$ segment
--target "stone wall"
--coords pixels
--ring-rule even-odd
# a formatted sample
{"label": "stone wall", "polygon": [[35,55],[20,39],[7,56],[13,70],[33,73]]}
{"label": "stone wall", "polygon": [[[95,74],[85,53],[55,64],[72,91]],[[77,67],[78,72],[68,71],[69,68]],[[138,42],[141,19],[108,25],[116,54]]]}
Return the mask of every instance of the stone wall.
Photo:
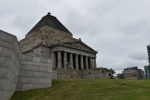
{"label": "stone wall", "polygon": [[21,58],[22,54],[20,50],[18,42],[16,37],[8,33],[1,31],[0,32],[0,100],[9,100],[11,96],[12,96],[16,89],[16,87],[18,76],[19,71],[20,67]]}
{"label": "stone wall", "polygon": [[45,58],[35,57],[31,56],[27,56],[23,55],[21,68],[20,69],[18,81],[16,91],[22,91],[31,89],[42,88],[49,87],[51,86],[52,78],[52,74],[51,59]]}
{"label": "stone wall", "polygon": [[69,79],[73,78],[82,79],[109,79],[109,75],[108,77],[107,73],[104,68],[89,69],[87,70],[76,70],[70,69],[56,68],[58,69],[53,69],[53,75],[52,79]]}
{"label": "stone wall", "polygon": [[109,79],[109,76],[108,76],[106,71],[102,68],[95,68],[97,69],[92,69],[86,70],[83,72],[84,76],[84,79]]}
{"label": "stone wall", "polygon": [[53,69],[52,70],[52,79],[57,79],[57,70]]}
{"label": "stone wall", "polygon": [[20,44],[20,45],[22,52],[24,52],[30,50],[35,46],[40,45],[38,44],[43,44],[47,46],[49,46],[55,44],[66,42],[71,42],[76,40],[78,39],[74,39],[72,36],[72,34],[58,30],[48,26],[43,26],[43,27],[32,33],[27,36],[25,36],[27,37],[19,42]]}

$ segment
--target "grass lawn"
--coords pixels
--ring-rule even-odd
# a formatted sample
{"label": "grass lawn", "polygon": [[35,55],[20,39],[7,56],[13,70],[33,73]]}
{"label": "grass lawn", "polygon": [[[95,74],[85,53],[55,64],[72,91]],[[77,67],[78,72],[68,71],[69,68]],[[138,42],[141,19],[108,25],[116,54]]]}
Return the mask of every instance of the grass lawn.
{"label": "grass lawn", "polygon": [[21,92],[15,92],[11,100],[150,100],[150,81],[148,80],[97,80],[79,79],[73,79],[71,80],[54,80],[52,84],[53,86],[49,88],[41,89],[30,90]]}

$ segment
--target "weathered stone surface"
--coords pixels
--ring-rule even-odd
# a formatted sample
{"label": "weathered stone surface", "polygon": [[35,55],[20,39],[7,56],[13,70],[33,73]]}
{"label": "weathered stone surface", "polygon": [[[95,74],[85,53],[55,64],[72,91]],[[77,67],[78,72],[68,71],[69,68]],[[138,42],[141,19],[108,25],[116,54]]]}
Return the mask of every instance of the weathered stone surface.
{"label": "weathered stone surface", "polygon": [[16,36],[11,35],[7,35],[6,40],[8,43],[15,43],[17,39]]}
{"label": "weathered stone surface", "polygon": [[[0,100],[7,100],[11,97],[14,92],[16,88],[16,84],[19,71],[20,65],[21,55],[19,58],[17,53],[21,53],[20,48],[16,49],[15,42],[18,42],[15,36],[12,35],[2,31],[0,31],[0,92],[1,98]],[[19,45],[16,46],[19,47]]]}
{"label": "weathered stone surface", "polygon": [[[29,56],[25,55],[27,56],[23,56],[22,65],[20,66],[22,66],[19,73],[19,77],[18,79],[17,86],[16,90],[19,91],[30,90],[28,89],[42,88],[42,86],[49,87],[51,86],[51,82],[52,78],[51,79],[52,70],[51,63],[49,63],[50,61],[50,59],[46,58],[35,57]],[[48,85],[43,85],[45,84],[50,84]],[[36,84],[38,85],[35,85]]]}
{"label": "weathered stone surface", "polygon": [[7,36],[8,35],[10,35],[5,32],[0,30],[0,40],[1,40],[5,41]]}
{"label": "weathered stone surface", "polygon": [[23,87],[23,91],[26,90],[32,89],[32,84],[24,84]]}
{"label": "weathered stone surface", "polygon": [[0,90],[0,100],[2,100],[3,92],[4,91]]}
{"label": "weathered stone surface", "polygon": [[0,100],[9,100],[12,95],[13,95],[14,91],[13,92],[11,91],[3,91],[2,99]]}
{"label": "weathered stone surface", "polygon": [[31,83],[35,84],[39,84],[39,78],[31,78]]}

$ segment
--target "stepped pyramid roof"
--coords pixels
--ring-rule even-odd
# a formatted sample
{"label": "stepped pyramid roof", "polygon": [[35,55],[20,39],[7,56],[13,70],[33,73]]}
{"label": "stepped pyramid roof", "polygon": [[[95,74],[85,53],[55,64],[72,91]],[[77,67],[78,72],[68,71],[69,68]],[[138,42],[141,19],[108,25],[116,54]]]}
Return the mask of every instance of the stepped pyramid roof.
{"label": "stepped pyramid roof", "polygon": [[42,19],[30,30],[27,34],[27,35],[35,31],[35,30],[39,30],[38,29],[44,26],[49,26],[56,29],[66,32],[70,34],[72,34],[59,20],[54,16],[51,15],[51,13],[48,13],[46,16],[42,17]]}

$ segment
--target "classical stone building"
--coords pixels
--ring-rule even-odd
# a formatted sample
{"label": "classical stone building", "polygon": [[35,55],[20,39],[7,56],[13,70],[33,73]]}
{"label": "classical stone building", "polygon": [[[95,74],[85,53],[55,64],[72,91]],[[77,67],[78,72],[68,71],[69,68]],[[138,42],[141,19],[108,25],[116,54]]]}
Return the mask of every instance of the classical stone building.
{"label": "classical stone building", "polygon": [[53,59],[53,68],[64,68],[70,67],[71,69],[80,70],[92,69],[96,68],[96,56],[97,52],[93,49],[81,41],[81,39],[77,39],[73,38],[73,34],[66,28],[61,24],[57,18],[53,16],[48,13],[48,15],[44,16],[28,33],[24,39],[19,42],[22,52],[26,55],[38,56],[42,57],[42,56]]}
{"label": "classical stone building", "polygon": [[9,100],[15,91],[23,91],[31,89],[50,87],[53,79],[58,79],[81,78],[92,78],[97,79],[108,78],[108,76],[105,68],[96,68],[96,56],[97,52],[93,49],[81,41],[81,39],[77,39],[73,38],[73,34],[66,28],[61,23],[57,18],[53,16],[49,13],[41,19],[26,35],[25,38],[18,42],[16,36],[0,30],[0,100]]}
{"label": "classical stone building", "polygon": [[79,39],[73,38],[73,34],[55,17],[49,13],[41,19],[31,30],[27,33],[25,38],[19,42],[20,44],[21,49],[24,55],[28,55],[38,57],[43,57],[50,58],[52,59],[53,75],[53,79],[58,79],[77,78],[102,78],[107,75],[105,69],[101,68],[96,69],[96,57],[97,51],[96,51],[87,45]]}

